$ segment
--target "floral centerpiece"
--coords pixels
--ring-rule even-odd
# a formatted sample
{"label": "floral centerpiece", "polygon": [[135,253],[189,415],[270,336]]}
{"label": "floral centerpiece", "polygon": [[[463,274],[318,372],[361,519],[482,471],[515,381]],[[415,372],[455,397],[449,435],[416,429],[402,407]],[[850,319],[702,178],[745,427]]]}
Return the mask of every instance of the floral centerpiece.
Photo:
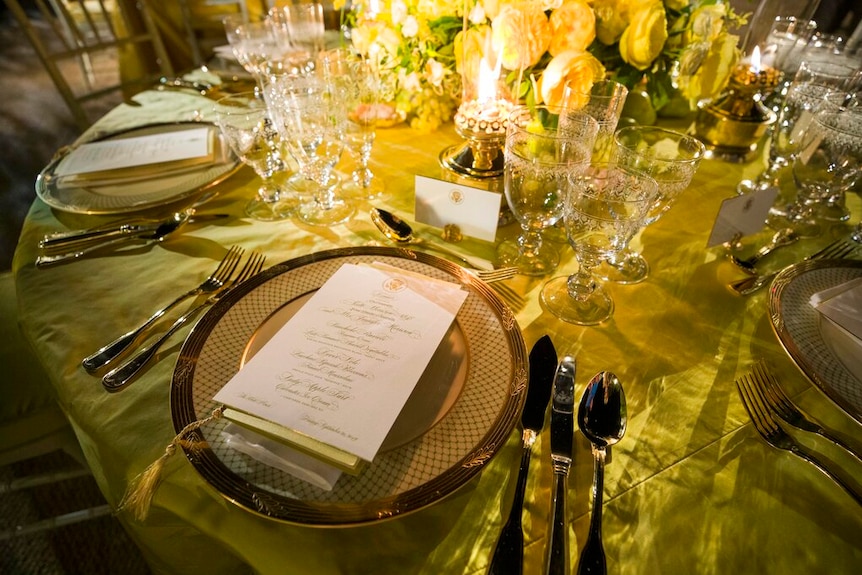
{"label": "floral centerpiece", "polygon": [[343,0],[336,0],[334,8],[344,10],[343,19],[354,49],[378,63],[387,97],[416,129],[428,131],[451,119],[461,100],[461,75],[470,59],[492,50],[508,73],[505,78],[513,98],[530,103],[560,104],[566,81],[581,81],[587,90],[597,78],[610,77],[632,89],[644,83],[652,109],[662,110],[676,97],[691,103],[717,95],[724,87],[739,57],[738,38],[730,30],[745,21],[721,0],[354,0],[347,11]]}

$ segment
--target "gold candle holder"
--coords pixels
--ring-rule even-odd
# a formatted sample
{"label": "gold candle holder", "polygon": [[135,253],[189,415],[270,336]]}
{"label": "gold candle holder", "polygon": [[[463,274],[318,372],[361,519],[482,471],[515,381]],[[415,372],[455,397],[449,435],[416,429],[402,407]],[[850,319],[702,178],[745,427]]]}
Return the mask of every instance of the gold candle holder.
{"label": "gold candle holder", "polygon": [[440,154],[439,160],[442,167],[453,179],[466,181],[492,191],[502,191],[500,186],[503,173],[505,140],[508,117],[514,106],[506,100],[496,99],[485,102],[474,100],[467,101],[460,106],[454,118],[456,132],[466,141],[444,149]]}
{"label": "gold candle holder", "polygon": [[759,144],[769,126],[776,121],[776,114],[762,103],[764,95],[770,93],[779,82],[780,74],[778,70],[768,67],[761,69],[745,64],[736,68],[730,78],[727,90],[714,100],[706,101],[700,105],[692,130],[693,134],[704,143],[707,149],[707,156],[733,162],[749,162],[756,156]]}

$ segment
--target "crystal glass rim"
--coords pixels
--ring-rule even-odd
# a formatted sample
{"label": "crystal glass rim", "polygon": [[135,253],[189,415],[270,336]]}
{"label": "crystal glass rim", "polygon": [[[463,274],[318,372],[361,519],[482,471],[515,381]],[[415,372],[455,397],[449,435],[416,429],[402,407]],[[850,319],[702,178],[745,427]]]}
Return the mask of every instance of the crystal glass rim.
{"label": "crystal glass rim", "polygon": [[693,136],[672,130],[655,126],[646,126],[639,125],[635,126],[626,126],[617,130],[614,135],[614,140],[616,144],[633,152],[639,156],[643,156],[620,139],[630,134],[637,133],[643,133],[660,134],[673,140],[678,143],[678,150],[686,152],[686,157],[676,158],[672,159],[659,157],[649,158],[658,161],[673,163],[697,163],[704,157],[706,150],[704,144],[699,140]]}

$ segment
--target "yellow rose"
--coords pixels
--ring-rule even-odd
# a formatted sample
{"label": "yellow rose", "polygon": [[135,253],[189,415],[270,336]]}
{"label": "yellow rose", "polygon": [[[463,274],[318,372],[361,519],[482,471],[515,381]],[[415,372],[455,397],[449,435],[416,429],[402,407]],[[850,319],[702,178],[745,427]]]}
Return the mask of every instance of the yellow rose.
{"label": "yellow rose", "polygon": [[381,68],[393,68],[399,64],[398,53],[400,38],[396,31],[382,23],[369,22],[362,27],[354,29],[351,38],[352,44],[358,53],[368,57],[377,63]]}
{"label": "yellow rose", "polygon": [[[486,47],[490,47],[491,37],[491,30],[490,26],[483,25],[460,32],[456,35],[454,42],[454,50],[457,73],[468,78],[477,78],[479,73],[479,63],[486,54]],[[490,61],[494,57],[485,59]]]}
{"label": "yellow rose", "polygon": [[665,0],[665,3],[668,8],[674,10],[678,12],[689,6],[690,3],[689,0]]}
{"label": "yellow rose", "polygon": [[551,55],[555,56],[567,50],[586,50],[596,37],[596,19],[592,10],[584,0],[567,0],[563,5],[552,13],[550,19],[550,24],[552,36],[548,49]]}
{"label": "yellow rose", "polygon": [[694,10],[689,19],[689,25],[684,35],[684,40],[686,44],[694,43],[700,41],[713,42],[725,29],[726,7],[722,4],[716,4],[716,5],[702,6]]}
{"label": "yellow rose", "polygon": [[[684,96],[693,104],[704,98],[716,97],[726,84],[739,59],[738,36],[729,34],[723,34],[713,42],[705,54],[701,50],[695,57],[703,58],[690,75],[684,73],[680,75],[679,80],[680,89]],[[684,72],[687,54],[685,52],[682,57],[681,66]]]}
{"label": "yellow rose", "polygon": [[631,23],[621,36],[619,46],[621,56],[624,61],[640,70],[646,70],[661,52],[668,37],[666,16],[663,4],[659,0],[632,14]]}
{"label": "yellow rose", "polygon": [[510,70],[518,70],[527,68],[536,64],[547,49],[551,35],[549,21],[537,3],[527,2],[521,2],[504,6],[492,23],[492,36],[494,49],[501,59],[503,67]]}
{"label": "yellow rose", "polygon": [[601,62],[587,51],[570,50],[562,53],[552,58],[540,79],[538,88],[541,101],[550,106],[561,106],[563,102],[564,89],[567,82],[579,86],[576,91],[585,93],[590,91],[594,83],[604,77],[606,72]]}

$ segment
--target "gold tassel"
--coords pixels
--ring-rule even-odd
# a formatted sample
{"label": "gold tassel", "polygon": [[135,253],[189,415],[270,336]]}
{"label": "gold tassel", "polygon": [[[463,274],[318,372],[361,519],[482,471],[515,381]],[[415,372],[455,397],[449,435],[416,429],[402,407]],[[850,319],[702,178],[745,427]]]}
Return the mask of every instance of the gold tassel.
{"label": "gold tassel", "polygon": [[143,521],[147,518],[152,499],[160,483],[163,469],[167,461],[176,451],[178,446],[194,451],[204,448],[207,442],[186,439],[185,436],[213,420],[221,418],[224,408],[221,406],[213,410],[209,417],[190,423],[181,430],[166,447],[164,453],[154,462],[150,465],[130,483],[123,498],[119,504],[118,511],[129,511],[139,521]]}

